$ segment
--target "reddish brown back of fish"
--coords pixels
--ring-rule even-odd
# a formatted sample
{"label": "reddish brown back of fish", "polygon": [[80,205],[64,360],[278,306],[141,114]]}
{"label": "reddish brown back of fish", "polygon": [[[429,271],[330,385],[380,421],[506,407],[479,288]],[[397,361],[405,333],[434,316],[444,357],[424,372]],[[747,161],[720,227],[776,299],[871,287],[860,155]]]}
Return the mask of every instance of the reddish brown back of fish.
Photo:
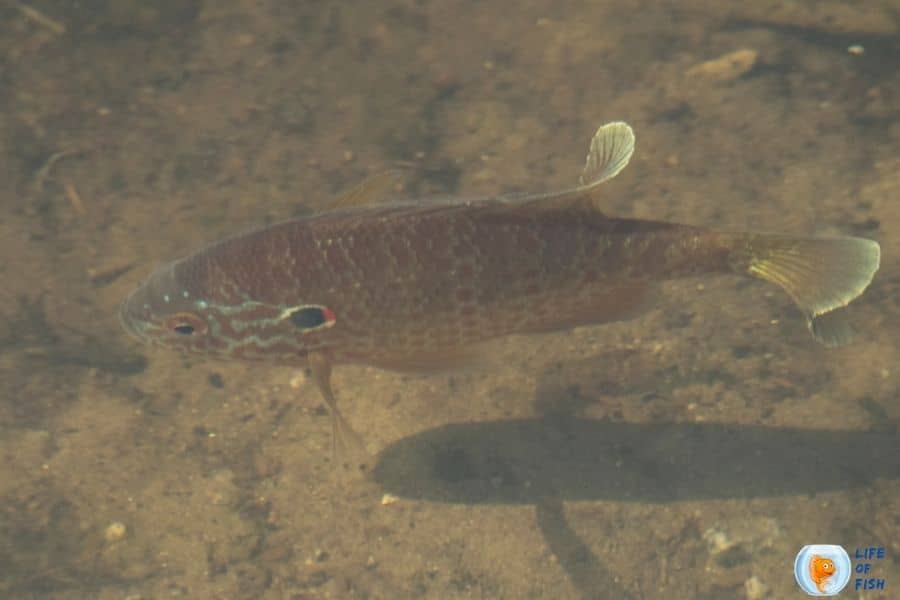
{"label": "reddish brown back of fish", "polygon": [[[222,242],[174,265],[171,296],[187,291],[190,298],[201,299],[206,307],[210,352],[238,357],[292,361],[308,350],[326,347],[337,362],[357,362],[399,368],[429,364],[491,338],[517,333],[531,333],[626,317],[642,300],[648,280],[714,268],[727,268],[727,252],[700,230],[672,224],[607,218],[595,211],[572,208],[539,211],[517,210],[496,202],[471,206],[460,204],[428,208],[405,208],[346,212],[283,224]],[[334,326],[304,330],[285,318],[292,308],[306,306],[326,308],[334,315]]]}

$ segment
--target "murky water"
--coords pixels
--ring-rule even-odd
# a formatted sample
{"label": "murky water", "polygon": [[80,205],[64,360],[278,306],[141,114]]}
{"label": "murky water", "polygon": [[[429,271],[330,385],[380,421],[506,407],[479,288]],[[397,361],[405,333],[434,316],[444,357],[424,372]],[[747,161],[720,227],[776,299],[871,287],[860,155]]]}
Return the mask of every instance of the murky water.
{"label": "murky water", "polygon": [[[802,545],[885,546],[886,558],[871,564],[888,588],[864,598],[893,598],[900,583],[900,463],[898,369],[900,204],[900,3],[651,1],[647,2],[487,2],[88,2],[31,1],[0,4],[0,185],[3,289],[0,302],[0,596],[12,598],[799,598],[792,563]],[[329,415],[301,369],[208,362],[138,345],[118,326],[116,306],[154,267],[230,233],[326,208],[332,195],[393,164],[416,165],[408,194],[481,194],[566,187],[576,181],[595,126],[618,118],[632,123],[638,146],[630,167],[604,189],[609,213],[729,228],[860,235],[882,243],[882,270],[851,312],[859,334],[853,345],[831,351],[814,344],[788,298],[762,284],[727,278],[669,284],[657,308],[640,320],[543,337],[505,340],[485,370],[415,377],[349,367],[334,374],[345,413],[378,457],[369,477],[349,476],[332,468]]]}

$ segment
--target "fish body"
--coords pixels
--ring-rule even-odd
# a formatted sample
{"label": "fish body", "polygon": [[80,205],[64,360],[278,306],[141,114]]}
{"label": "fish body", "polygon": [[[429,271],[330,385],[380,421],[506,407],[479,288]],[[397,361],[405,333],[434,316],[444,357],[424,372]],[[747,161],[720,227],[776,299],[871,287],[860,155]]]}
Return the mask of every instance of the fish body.
{"label": "fish body", "polygon": [[815,584],[820,593],[825,593],[828,580],[835,572],[835,564],[831,559],[817,555],[813,555],[810,559],[809,566],[810,577]]}
{"label": "fish body", "polygon": [[[335,364],[352,362],[399,368],[457,353],[487,340],[512,334],[540,332],[617,319],[639,305],[651,281],[706,272],[729,271],[730,246],[740,238],[718,235],[688,226],[613,218],[575,208],[524,215],[490,206],[451,205],[399,211],[340,214],[289,222],[228,240],[168,266],[151,280],[146,323],[153,323],[151,314],[170,310],[176,315],[196,314],[204,321],[205,335],[173,337],[199,352],[226,357],[296,364],[309,351],[328,350]],[[296,326],[290,319],[291,311],[306,306],[329,308],[335,318],[330,326],[309,330]],[[173,332],[140,330],[141,335],[163,338]]]}
{"label": "fish body", "polygon": [[[830,345],[845,341],[848,333],[838,310],[864,291],[879,266],[879,247],[875,242],[856,238],[813,238],[741,232],[720,232],[687,225],[607,216],[597,206],[596,187],[622,170],[633,152],[634,136],[626,123],[612,123],[600,128],[593,139],[580,186],[557,193],[510,198],[355,206],[268,227],[223,241],[159,269],[122,304],[121,320],[128,331],[146,341],[218,357],[310,365],[328,403],[337,414],[330,383],[331,365],[354,362],[392,369],[436,368],[465,361],[480,343],[506,335],[544,332],[631,318],[650,302],[655,282],[686,276],[732,273],[766,280],[782,287],[803,311],[816,338]],[[365,186],[346,195],[354,205],[367,197]]]}

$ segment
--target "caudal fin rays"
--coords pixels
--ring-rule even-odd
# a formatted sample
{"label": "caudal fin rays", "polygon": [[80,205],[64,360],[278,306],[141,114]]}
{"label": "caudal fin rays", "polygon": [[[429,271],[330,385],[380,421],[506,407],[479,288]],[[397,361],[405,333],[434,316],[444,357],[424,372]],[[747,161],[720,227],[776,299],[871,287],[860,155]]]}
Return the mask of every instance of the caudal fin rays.
{"label": "caudal fin rays", "polygon": [[836,347],[844,345],[850,342],[853,338],[855,333],[849,322],[846,308],[839,308],[808,319],[809,328],[814,338],[821,343],[829,347]]}
{"label": "caudal fin rays", "polygon": [[788,236],[763,234],[750,236],[742,269],[749,274],[776,284],[783,288],[806,315],[811,333],[820,342],[829,346],[841,345],[852,337],[852,332],[841,309],[863,293],[871,282],[880,265],[880,247],[876,241],[858,238],[793,238]]}

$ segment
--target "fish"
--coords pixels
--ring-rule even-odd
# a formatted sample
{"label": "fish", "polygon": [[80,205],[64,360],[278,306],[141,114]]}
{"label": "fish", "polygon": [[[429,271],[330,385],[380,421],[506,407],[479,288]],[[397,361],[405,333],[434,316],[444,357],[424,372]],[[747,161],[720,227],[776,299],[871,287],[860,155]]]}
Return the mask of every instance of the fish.
{"label": "fish", "polygon": [[562,191],[471,199],[390,200],[392,174],[377,175],[335,199],[330,210],[228,238],[159,268],[120,304],[119,318],[126,331],[142,341],[211,357],[306,366],[332,416],[333,440],[361,441],[340,412],[332,384],[332,367],[353,363],[397,371],[435,371],[476,363],[486,342],[511,335],[545,333],[636,318],[655,303],[658,282],[691,276],[740,275],[765,281],[782,288],[800,309],[814,338],[829,347],[845,343],[853,336],[843,309],[869,286],[880,264],[880,247],[876,241],[854,237],[824,237],[711,229],[678,223],[607,216],[599,188],[626,167],[635,149],[634,132],[626,122],[605,123],[593,135],[580,182]]}
{"label": "fish", "polygon": [[818,555],[814,555],[810,558],[809,565],[809,569],[810,577],[815,584],[820,593],[826,593],[827,580],[835,573],[835,565],[832,560]]}

